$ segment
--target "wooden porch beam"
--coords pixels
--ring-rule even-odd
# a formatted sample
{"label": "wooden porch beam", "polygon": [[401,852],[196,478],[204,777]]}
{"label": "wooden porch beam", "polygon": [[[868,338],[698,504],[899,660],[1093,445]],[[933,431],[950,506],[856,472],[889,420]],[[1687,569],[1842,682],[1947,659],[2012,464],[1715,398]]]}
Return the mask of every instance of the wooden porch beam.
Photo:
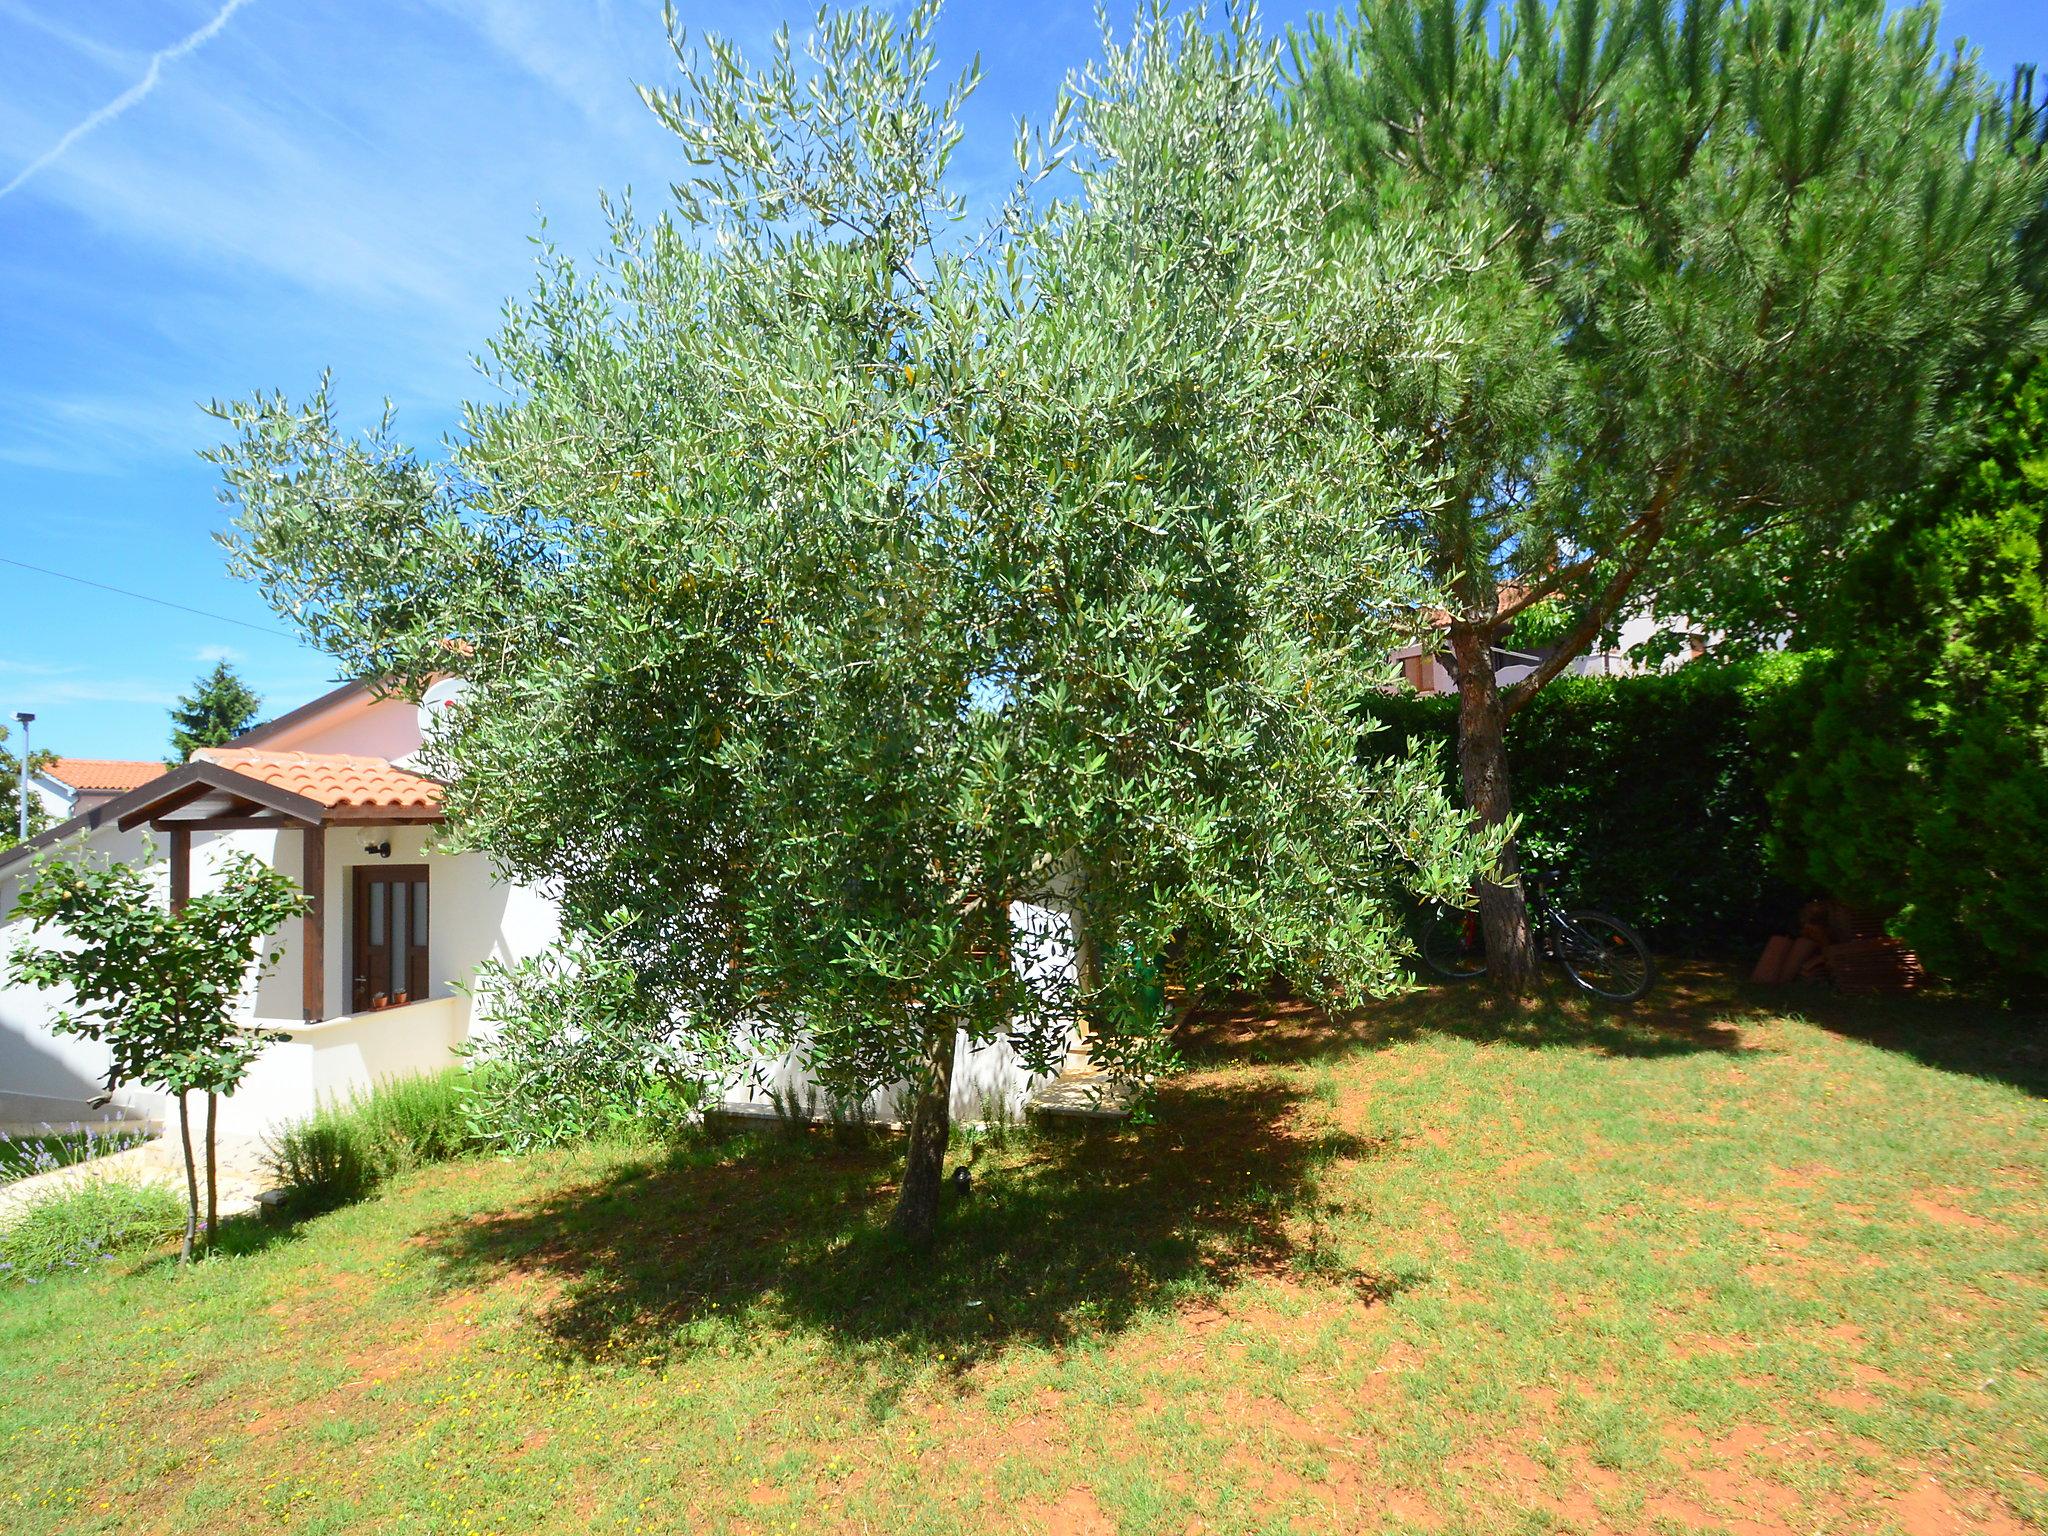
{"label": "wooden porch beam", "polygon": [[302,827],[307,824],[281,815],[227,815],[203,818],[158,820],[148,823],[153,831],[170,831],[176,829],[214,831],[239,830],[278,830],[293,827]]}
{"label": "wooden porch beam", "polygon": [[183,911],[190,898],[191,878],[191,831],[188,827],[172,826],[169,830],[168,862],[169,866],[169,902],[172,913]]}
{"label": "wooden porch beam", "polygon": [[324,1016],[325,978],[324,953],[324,906],[326,831],[323,825],[309,824],[302,827],[302,887],[308,898],[308,908],[302,920],[302,1001],[304,1022],[319,1022]]}

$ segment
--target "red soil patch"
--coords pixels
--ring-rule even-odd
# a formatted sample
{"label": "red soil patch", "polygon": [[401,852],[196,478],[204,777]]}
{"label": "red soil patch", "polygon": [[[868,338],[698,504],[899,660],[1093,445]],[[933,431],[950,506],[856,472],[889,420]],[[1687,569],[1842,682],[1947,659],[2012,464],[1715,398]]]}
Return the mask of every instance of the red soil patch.
{"label": "red soil patch", "polygon": [[[1922,1216],[1940,1226],[1987,1232],[2003,1232],[2007,1230],[2001,1224],[1976,1215],[1934,1194],[1916,1194],[1909,1199],[1913,1209]],[[1937,1193],[1945,1195],[1951,1192],[1943,1191]]]}
{"label": "red soil patch", "polygon": [[1968,1512],[1933,1477],[1921,1476],[1904,1492],[1891,1501],[1888,1512],[1907,1536],[2035,1536],[2031,1527],[2022,1524],[2004,1510],[1987,1504]]}
{"label": "red soil patch", "polygon": [[1825,1163],[1809,1162],[1786,1168],[1772,1170],[1772,1183],[1780,1187],[1803,1190],[1811,1189],[1840,1176],[1838,1170]]}
{"label": "red soil patch", "polygon": [[1103,1511],[1091,1490],[1084,1486],[1072,1489],[1046,1512],[1044,1528],[1046,1536],[1117,1536],[1117,1527]]}
{"label": "red soil patch", "polygon": [[1378,1504],[1383,1519],[1395,1521],[1402,1525],[1426,1531],[1440,1530],[1444,1522],[1441,1515],[1425,1500],[1416,1495],[1395,1489],[1378,1499]]}

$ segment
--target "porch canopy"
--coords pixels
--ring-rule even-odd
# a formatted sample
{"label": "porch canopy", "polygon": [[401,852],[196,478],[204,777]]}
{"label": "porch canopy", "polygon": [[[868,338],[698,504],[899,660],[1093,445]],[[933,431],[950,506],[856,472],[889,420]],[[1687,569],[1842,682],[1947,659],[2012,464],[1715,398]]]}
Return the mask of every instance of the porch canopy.
{"label": "porch canopy", "polygon": [[324,909],[327,828],[336,824],[439,823],[443,818],[443,784],[375,757],[226,748],[196,750],[191,761],[104,807],[123,831],[142,825],[167,834],[171,903],[178,908],[190,897],[192,832],[297,828],[302,840],[301,884],[309,900],[300,938],[303,1018],[312,1023],[323,1018],[325,994]]}

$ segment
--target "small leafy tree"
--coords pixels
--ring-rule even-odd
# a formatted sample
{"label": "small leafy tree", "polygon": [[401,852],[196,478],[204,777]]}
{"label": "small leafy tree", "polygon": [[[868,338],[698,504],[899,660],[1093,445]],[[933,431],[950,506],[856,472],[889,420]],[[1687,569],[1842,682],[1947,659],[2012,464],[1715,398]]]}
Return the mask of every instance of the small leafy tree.
{"label": "small leafy tree", "polygon": [[[901,21],[865,10],[824,17],[805,57],[783,36],[761,71],[713,38],[702,61],[677,37],[682,89],[645,94],[699,173],[654,224],[616,210],[613,254],[592,273],[553,257],[493,348],[503,395],[473,407],[444,467],[391,440],[342,436],[323,392],[304,408],[273,398],[217,409],[239,430],[222,451],[237,566],[349,669],[411,685],[455,666],[474,686],[439,738],[455,836],[523,879],[558,882],[571,927],[617,929],[644,1021],[715,1079],[743,1049],[801,1049],[828,1094],[848,1101],[908,1081],[909,1154],[895,1224],[925,1242],[937,1217],[956,1039],[1011,1039],[1035,1068],[1056,1069],[1078,1013],[1104,1066],[1140,1078],[1168,1063],[1159,1010],[1115,1006],[1129,985],[1100,958],[1183,949],[1192,978],[1281,970],[1324,995],[1399,986],[1405,888],[1455,893],[1483,856],[1420,758],[1363,763],[1352,708],[1424,604],[1414,560],[1388,526],[1419,489],[1371,421],[1378,375],[1429,339],[1404,255],[1361,238],[1336,261],[1321,243],[1332,178],[1273,154],[1274,49],[1245,24],[1222,37],[1154,16],[1060,102],[1048,132],[1018,145],[1030,177],[1073,167],[1075,196],[1038,208],[1021,192],[989,229],[970,231],[947,175],[973,73],[937,86],[928,4]],[[1024,901],[1078,911],[1086,961],[1072,973],[1010,914]]]}
{"label": "small leafy tree", "polygon": [[2048,364],[2036,363],[2003,373],[1985,393],[1979,448],[1957,467],[1897,504],[1894,518],[1853,562],[1816,634],[1832,652],[1822,669],[1809,739],[1773,799],[1780,832],[1822,891],[1894,915],[1894,928],[1940,970],[1958,978],[2037,982],[2048,977],[2048,580]]}
{"label": "small leafy tree", "polygon": [[205,1093],[206,1229],[209,1242],[217,1226],[215,1117],[218,1095],[232,1093],[264,1046],[279,1037],[251,1026],[238,1012],[251,983],[278,963],[282,947],[263,950],[264,939],[305,909],[305,897],[291,880],[244,853],[222,860],[214,886],[172,910],[140,866],[47,860],[18,898],[16,912],[30,919],[32,934],[50,930],[63,944],[20,946],[10,958],[10,976],[16,983],[67,990],[69,999],[52,1021],[54,1031],[100,1042],[111,1052],[107,1092],[130,1080],[176,1095],[187,1182],[187,1217],[181,1256],[190,1260],[200,1219],[200,1198],[189,1114],[189,1094]]}
{"label": "small leafy tree", "polygon": [[[1894,10],[1873,0],[1554,0],[1495,6],[1476,0],[1359,0],[1353,13],[1300,48],[1302,153],[1325,152],[1356,180],[1341,220],[1447,248],[1439,295],[1457,311],[1460,335],[1379,402],[1384,419],[1405,428],[1440,487],[1414,507],[1411,530],[1448,597],[1448,635],[1461,701],[1459,748],[1466,805],[1486,824],[1506,825],[1513,811],[1503,733],[1529,700],[1631,611],[1650,609],[1759,639],[1785,630],[1871,497],[1912,483],[1941,448],[1946,404],[2035,323],[2043,190],[2042,125],[2021,84],[2001,96],[1967,57],[1942,54],[1932,6]],[[1533,981],[1535,958],[1520,889],[1505,881],[1480,892],[1489,955],[1497,982],[1515,990]],[[1533,673],[1499,686],[1494,648],[1539,603],[1565,609]]]}
{"label": "small leafy tree", "polygon": [[257,722],[262,700],[224,659],[196,681],[192,694],[181,696],[170,712],[172,726],[170,767],[182,766],[195,748],[222,746]]}

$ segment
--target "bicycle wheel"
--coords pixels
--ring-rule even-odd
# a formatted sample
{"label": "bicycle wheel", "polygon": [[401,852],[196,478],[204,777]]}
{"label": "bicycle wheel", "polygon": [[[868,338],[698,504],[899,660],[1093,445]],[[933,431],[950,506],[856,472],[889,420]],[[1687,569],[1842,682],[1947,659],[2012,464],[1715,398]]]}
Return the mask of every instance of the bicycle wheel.
{"label": "bicycle wheel", "polygon": [[1425,964],[1437,976],[1449,981],[1466,981],[1484,975],[1487,969],[1483,932],[1477,912],[1453,908],[1438,908],[1425,913],[1420,951]]}
{"label": "bicycle wheel", "polygon": [[1576,984],[1590,994],[1610,1002],[1623,1003],[1638,1000],[1648,992],[1655,979],[1655,964],[1645,943],[1627,924],[1608,914],[1589,910],[1567,912],[1557,932],[1558,956]]}

